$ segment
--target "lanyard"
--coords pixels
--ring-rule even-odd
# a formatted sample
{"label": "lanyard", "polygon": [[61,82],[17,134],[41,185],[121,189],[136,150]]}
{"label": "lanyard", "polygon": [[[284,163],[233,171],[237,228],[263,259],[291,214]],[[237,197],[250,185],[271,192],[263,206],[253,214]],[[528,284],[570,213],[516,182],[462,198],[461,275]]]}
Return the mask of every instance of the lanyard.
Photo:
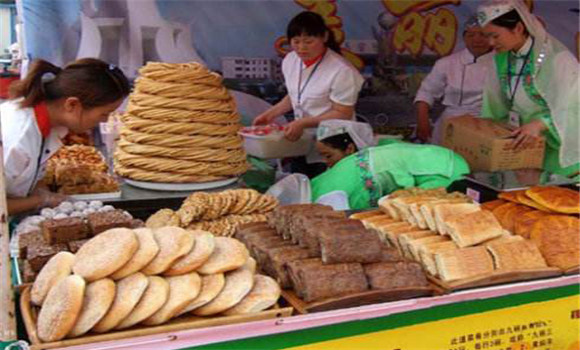
{"label": "lanyard", "polygon": [[323,60],[324,56],[315,64],[315,65],[312,71],[308,77],[304,85],[301,90],[302,72],[302,62],[299,62],[300,66],[299,68],[299,72],[298,89],[297,87],[298,92],[297,101],[297,105],[301,105],[301,98],[302,94],[306,88],[312,77]]}
{"label": "lanyard", "polygon": [[524,61],[520,70],[517,76],[517,78],[515,86],[513,90],[511,85],[512,81],[511,68],[511,60],[508,56],[508,85],[510,92],[510,105],[513,105],[513,102],[520,82],[522,74],[530,57],[534,44],[534,38],[532,38],[532,43],[529,50],[524,58]]}

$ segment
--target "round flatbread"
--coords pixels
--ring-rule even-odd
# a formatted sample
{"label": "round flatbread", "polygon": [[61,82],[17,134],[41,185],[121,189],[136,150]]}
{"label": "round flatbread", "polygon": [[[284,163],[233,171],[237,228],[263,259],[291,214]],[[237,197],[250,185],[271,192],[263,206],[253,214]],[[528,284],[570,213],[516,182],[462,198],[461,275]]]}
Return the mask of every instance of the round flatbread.
{"label": "round flatbread", "polygon": [[487,210],[492,211],[499,206],[507,203],[507,201],[500,199],[496,199],[498,200],[494,200],[482,203],[481,205],[481,209],[483,210]]}
{"label": "round flatbread", "polygon": [[112,279],[106,278],[89,283],[86,287],[80,314],[72,330],[68,333],[68,337],[77,337],[86,333],[91,329],[104,317],[114,301],[116,292],[116,284]]}
{"label": "round flatbread", "polygon": [[195,230],[193,231],[189,231],[195,240],[193,247],[188,254],[178,259],[168,270],[164,272],[164,275],[171,276],[185,274],[194,271],[204,264],[209,259],[215,248],[215,242],[213,234],[209,232],[200,230]]}
{"label": "round flatbread", "polygon": [[177,276],[167,277],[166,280],[169,284],[169,296],[167,302],[154,314],[142,323],[149,326],[163,324],[175,316],[181,311],[198,296],[201,289],[201,278],[195,271],[188,274]]}
{"label": "round flatbread", "polygon": [[537,222],[533,224],[530,236],[531,240],[537,245],[546,261],[549,266],[560,268],[564,270],[578,266],[580,259],[580,220],[575,217],[563,215],[551,215],[540,218]]}
{"label": "round flatbread", "polygon": [[553,211],[546,207],[536,202],[527,196],[525,191],[520,191],[522,192],[518,192],[517,197],[518,201],[523,204],[536,209],[546,212],[553,212]]}
{"label": "round flatbread", "polygon": [[154,237],[153,231],[148,228],[141,228],[133,230],[137,237],[139,242],[139,247],[131,259],[122,267],[110,276],[115,280],[118,280],[140,271],[152,261],[159,252],[159,247]]}
{"label": "round flatbread", "polygon": [[154,237],[159,247],[159,251],[155,258],[140,272],[142,272],[148,275],[156,275],[160,274],[166,270],[180,258],[190,252],[195,242],[194,238],[195,237],[185,230],[177,227],[165,227],[154,230]]}
{"label": "round flatbread", "polygon": [[235,239],[226,237],[215,237],[215,248],[209,259],[197,270],[199,273],[209,275],[234,270],[242,266],[247,260],[250,254],[244,244]]}
{"label": "round flatbread", "polygon": [[549,209],[560,213],[573,214],[580,214],[580,196],[579,192],[571,189],[552,186],[541,187],[543,186],[537,186],[531,188],[526,191],[526,195],[533,200],[543,206]]}
{"label": "round flatbread", "polygon": [[220,274],[202,276],[202,283],[201,290],[198,296],[184,309],[179,313],[182,314],[189,312],[205,305],[213,300],[222,290],[225,285],[225,278],[224,274],[220,273]]}
{"label": "round flatbread", "polygon": [[75,258],[74,254],[67,252],[59,252],[48,261],[41,270],[34,282],[31,292],[31,302],[40,307],[50,290],[52,288],[61,281],[72,273],[72,268]]}
{"label": "round flatbread", "polygon": [[137,324],[150,317],[160,309],[167,302],[169,295],[169,283],[164,278],[157,276],[148,276],[149,284],[144,294],[139,302],[132,311],[115,329],[125,329]]}
{"label": "round flatbread", "polygon": [[82,308],[83,298],[85,287],[85,282],[82,277],[75,275],[70,275],[54,286],[49,292],[38,315],[37,326],[37,332],[39,339],[45,342],[53,342],[63,339],[70,331],[73,328]]}
{"label": "round flatbread", "polygon": [[231,308],[223,312],[226,315],[234,315],[254,313],[260,312],[267,309],[275,304],[281,295],[281,291],[280,287],[276,281],[270,277],[262,275],[254,275],[254,284],[250,292],[237,304]]}
{"label": "round flatbread", "polygon": [[550,213],[538,210],[536,210],[529,212],[525,213],[515,218],[515,224],[514,228],[515,232],[514,233],[521,236],[525,238],[530,238],[531,230],[534,223],[542,217],[550,215]]}
{"label": "round flatbread", "polygon": [[145,226],[148,228],[155,229],[167,226],[179,226],[180,221],[179,218],[173,210],[169,209],[161,209],[155,213],[146,220]]}
{"label": "round flatbread", "polygon": [[518,204],[522,204],[521,203],[518,199],[518,195],[520,192],[524,194],[525,190],[520,190],[518,191],[511,191],[501,192],[498,194],[498,198],[507,201]]}
{"label": "round flatbread", "polygon": [[107,332],[115,328],[125,318],[130,314],[140,300],[148,286],[149,280],[144,274],[139,272],[122,279],[117,282],[117,289],[114,301],[106,314],[92,329],[94,332],[101,333]]}
{"label": "round flatbread", "polygon": [[231,271],[225,274],[225,285],[221,292],[212,301],[201,307],[196,309],[192,313],[198,316],[207,316],[220,313],[232,307],[238,303],[249,293],[253,286],[254,280],[252,271],[245,266],[234,271]]}
{"label": "round flatbread", "polygon": [[104,232],[94,237],[87,242],[77,251],[73,268],[73,272],[82,277],[89,282],[104,278],[109,276],[126,264],[133,256],[139,247],[139,242],[136,235],[132,230],[125,228],[115,228]]}

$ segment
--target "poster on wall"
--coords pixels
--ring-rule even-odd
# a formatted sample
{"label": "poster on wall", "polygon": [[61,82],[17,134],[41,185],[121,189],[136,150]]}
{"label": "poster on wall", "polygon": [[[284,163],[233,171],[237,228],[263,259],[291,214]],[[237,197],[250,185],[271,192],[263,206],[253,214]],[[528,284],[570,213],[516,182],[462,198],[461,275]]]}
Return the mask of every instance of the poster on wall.
{"label": "poster on wall", "polygon": [[[323,16],[342,48],[342,55],[361,70],[366,81],[357,108],[358,115],[376,124],[405,125],[412,121],[412,101],[422,79],[430,70],[437,59],[465,48],[462,40],[463,24],[475,11],[481,1],[465,0],[283,0],[223,0],[219,1],[197,0],[188,1],[136,0],[17,0],[24,25],[25,50],[27,59],[42,58],[60,65],[81,57],[97,57],[119,66],[130,78],[135,78],[140,67],[147,61],[182,62],[197,61],[222,74],[230,88],[255,96],[269,103],[276,103],[285,93],[280,67],[281,60],[290,49],[285,36],[286,25],[292,17],[304,10],[314,11]],[[526,0],[527,4],[546,26],[550,32],[577,55],[580,39],[578,28],[578,2],[574,0]]]}

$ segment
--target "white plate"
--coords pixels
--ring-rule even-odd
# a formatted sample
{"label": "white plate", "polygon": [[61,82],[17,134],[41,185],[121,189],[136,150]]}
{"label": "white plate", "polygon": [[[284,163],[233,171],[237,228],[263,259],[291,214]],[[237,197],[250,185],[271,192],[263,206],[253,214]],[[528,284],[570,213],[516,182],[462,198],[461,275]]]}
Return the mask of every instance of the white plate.
{"label": "white plate", "polygon": [[135,187],[151,190],[164,191],[191,191],[211,189],[215,188],[222,187],[235,183],[238,179],[238,177],[228,179],[210,182],[198,183],[159,183],[139,181],[124,178],[126,183]]}
{"label": "white plate", "polygon": [[69,195],[70,198],[73,199],[81,201],[102,200],[110,199],[114,199],[121,198],[122,193],[123,192],[120,191],[116,192],[97,193],[91,194],[83,194]]}

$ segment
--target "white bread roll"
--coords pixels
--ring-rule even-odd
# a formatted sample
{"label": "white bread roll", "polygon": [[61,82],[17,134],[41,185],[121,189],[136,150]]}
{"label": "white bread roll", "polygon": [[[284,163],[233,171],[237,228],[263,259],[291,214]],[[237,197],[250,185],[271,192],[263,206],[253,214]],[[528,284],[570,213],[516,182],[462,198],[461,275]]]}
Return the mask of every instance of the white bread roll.
{"label": "white bread roll", "polygon": [[276,281],[270,277],[262,275],[254,275],[254,285],[250,293],[243,298],[239,303],[224,312],[226,316],[253,313],[257,313],[267,309],[275,304],[281,295],[281,291],[280,287]]}
{"label": "white bread roll", "polygon": [[73,328],[81,310],[85,288],[85,281],[80,276],[74,275],[70,275],[54,286],[49,292],[45,300],[38,316],[37,325],[37,332],[39,339],[45,342],[51,342],[63,339],[70,331]]}
{"label": "white bread roll", "polygon": [[195,242],[193,247],[189,253],[176,261],[168,270],[164,272],[164,275],[169,276],[180,275],[194,271],[204,264],[209,258],[213,252],[215,247],[215,242],[213,234],[209,232],[200,230],[196,230],[194,231],[188,231],[194,236]]}
{"label": "white bread roll", "polygon": [[115,329],[123,329],[128,328],[143,321],[151,316],[156,312],[167,302],[169,295],[169,283],[164,278],[157,276],[148,276],[149,284],[144,294],[139,302],[131,312]]}
{"label": "white bread roll", "polygon": [[44,300],[49,293],[50,289],[72,273],[72,268],[75,258],[74,254],[67,252],[59,252],[48,261],[41,270],[34,282],[31,292],[31,302],[36,305],[41,306]]}
{"label": "white bread roll", "polygon": [[160,249],[158,253],[155,257],[141,272],[147,275],[158,275],[166,270],[181,257],[190,252],[195,242],[194,237],[187,231],[178,227],[164,227],[154,230],[154,237]]}
{"label": "white bread roll", "polygon": [[191,273],[179,276],[167,277],[166,280],[169,284],[169,297],[166,303],[154,314],[143,322],[144,325],[150,326],[163,324],[175,316],[197,297],[201,289],[201,277],[195,272],[191,272]]}
{"label": "white bread roll", "polygon": [[140,228],[133,230],[137,237],[139,242],[139,248],[128,262],[111,276],[114,280],[119,280],[141,270],[151,262],[159,252],[159,247],[154,237],[152,230],[147,228]]}
{"label": "white bread roll", "polygon": [[135,234],[132,230],[125,228],[115,228],[104,232],[92,238],[81,247],[76,254],[75,262],[73,266],[73,272],[82,277],[89,282],[97,280],[109,276],[118,270],[130,260],[139,247],[139,242]]}
{"label": "white bread roll", "polygon": [[249,257],[249,253],[245,245],[236,239],[225,237],[215,237],[215,248],[209,259],[196,271],[206,275],[225,272],[237,269],[244,265]]}
{"label": "white bread roll", "polygon": [[112,279],[106,278],[89,283],[86,287],[80,314],[72,330],[68,333],[67,337],[77,337],[86,333],[92,328],[104,317],[111,306],[115,298],[116,290],[115,282]]}
{"label": "white bread roll", "polygon": [[123,279],[117,282],[117,291],[112,305],[106,314],[91,330],[98,333],[108,332],[121,323],[123,319],[128,316],[140,300],[148,286],[149,280],[144,274],[138,272]]}

